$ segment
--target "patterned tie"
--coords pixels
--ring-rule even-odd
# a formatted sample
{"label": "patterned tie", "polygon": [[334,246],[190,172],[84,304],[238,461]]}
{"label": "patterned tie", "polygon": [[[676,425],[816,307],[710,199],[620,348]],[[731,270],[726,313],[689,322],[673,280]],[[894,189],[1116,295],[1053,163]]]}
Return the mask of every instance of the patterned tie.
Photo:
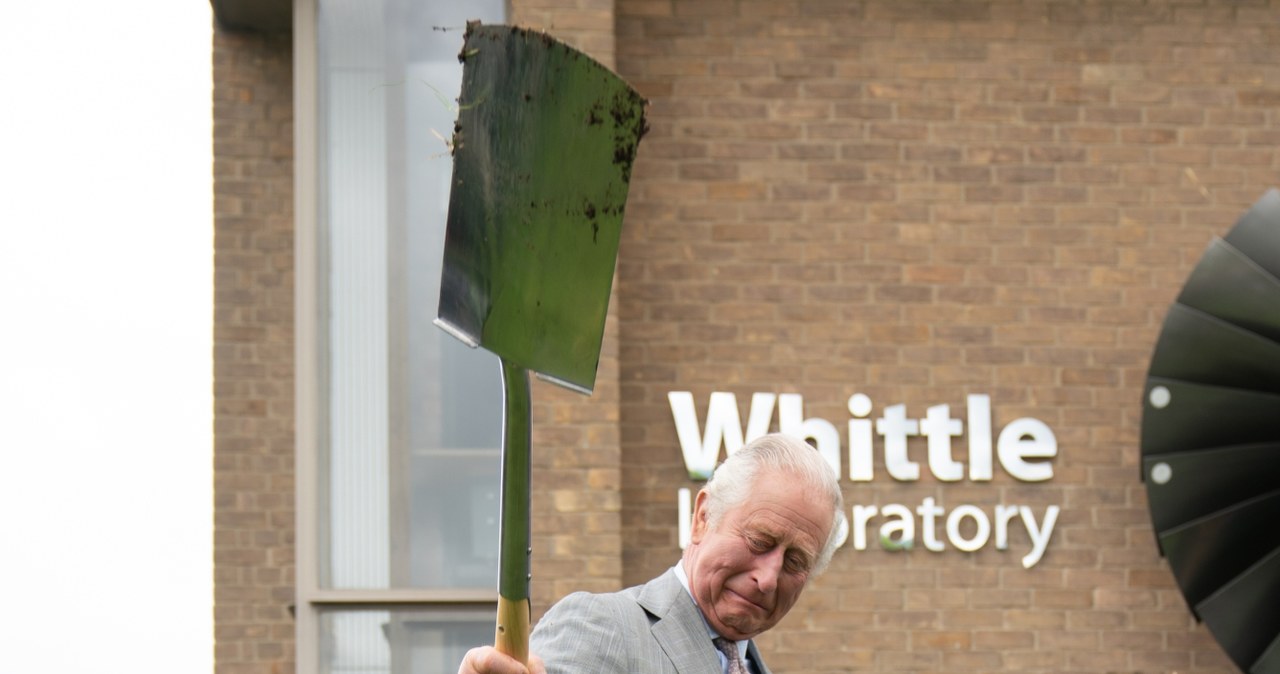
{"label": "patterned tie", "polygon": [[749,674],[740,656],[735,642],[723,637],[717,637],[713,639],[714,646],[726,657],[728,665],[725,674]]}

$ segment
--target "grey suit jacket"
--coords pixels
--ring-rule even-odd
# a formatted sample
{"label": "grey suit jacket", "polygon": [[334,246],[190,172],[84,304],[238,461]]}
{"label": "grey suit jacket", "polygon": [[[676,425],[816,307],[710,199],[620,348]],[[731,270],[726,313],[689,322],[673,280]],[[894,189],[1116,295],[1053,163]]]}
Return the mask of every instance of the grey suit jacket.
{"label": "grey suit jacket", "polygon": [[[719,659],[698,608],[671,569],[647,584],[608,594],[574,593],[564,598],[549,610],[535,627],[530,640],[531,650],[545,661],[548,674],[721,674]],[[757,674],[770,674],[753,642],[747,648]]]}

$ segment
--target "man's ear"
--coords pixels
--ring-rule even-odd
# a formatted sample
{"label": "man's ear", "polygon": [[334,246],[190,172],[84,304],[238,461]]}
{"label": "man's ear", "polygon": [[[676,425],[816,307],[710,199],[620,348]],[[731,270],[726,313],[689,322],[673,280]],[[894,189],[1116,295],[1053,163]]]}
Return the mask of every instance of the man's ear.
{"label": "man's ear", "polygon": [[704,489],[699,491],[695,499],[692,516],[692,522],[690,539],[692,543],[697,544],[705,536],[709,529],[708,520],[707,503],[709,499],[707,492]]}

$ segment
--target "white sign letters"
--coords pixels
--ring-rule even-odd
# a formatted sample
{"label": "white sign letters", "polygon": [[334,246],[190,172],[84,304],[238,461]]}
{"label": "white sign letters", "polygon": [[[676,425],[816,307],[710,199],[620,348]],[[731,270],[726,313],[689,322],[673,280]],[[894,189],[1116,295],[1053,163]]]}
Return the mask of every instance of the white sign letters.
{"label": "white sign letters", "polygon": [[[871,418],[874,405],[869,397],[859,392],[848,398],[848,451],[842,454],[840,434],[835,424],[822,418],[804,418],[801,394],[753,393],[746,426],[742,425],[736,398],[732,393],[712,392],[703,424],[700,429],[693,397],[690,392],[672,391],[668,396],[684,461],[691,479],[708,480],[719,458],[721,446],[731,455],[746,442],[768,433],[776,405],[779,431],[810,441],[837,473],[856,483],[877,479],[874,468],[875,437],[879,435],[885,473],[893,480],[907,482],[920,480],[922,463],[911,459],[909,439],[923,436],[926,449],[924,466],[939,483],[992,481],[996,466],[1020,482],[1040,482],[1052,479],[1057,440],[1050,427],[1035,418],[1018,418],[1003,426],[994,442],[989,395],[969,394],[965,420],[953,417],[948,404],[929,406],[923,418],[908,418],[905,404],[887,405],[876,420]],[[965,551],[979,550],[993,540],[997,550],[1008,549],[1010,527],[1024,526],[1032,547],[1020,562],[1029,569],[1043,557],[1061,508],[1049,505],[1039,518],[1030,506],[998,504],[988,511],[965,503],[949,511],[928,496],[914,510],[902,504],[853,505],[840,537],[841,547],[852,537],[854,550],[865,550],[869,544],[867,532],[876,517],[882,520],[877,531],[880,546],[888,550],[909,550],[915,546],[918,530],[921,546],[936,553],[950,546]],[[687,545],[690,490],[680,489],[680,547]],[[952,440],[965,436],[967,444],[967,463],[956,460]],[[847,456],[847,473],[842,470],[842,461]],[[946,541],[937,531],[941,522]]]}

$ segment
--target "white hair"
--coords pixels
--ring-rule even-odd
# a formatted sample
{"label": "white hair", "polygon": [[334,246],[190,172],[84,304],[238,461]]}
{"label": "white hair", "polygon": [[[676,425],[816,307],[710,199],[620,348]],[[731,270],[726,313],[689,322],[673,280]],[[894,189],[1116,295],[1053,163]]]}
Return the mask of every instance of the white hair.
{"label": "white hair", "polygon": [[792,436],[779,433],[773,433],[757,438],[729,456],[716,470],[704,488],[707,493],[707,523],[712,530],[716,529],[726,512],[746,502],[757,477],[762,469],[791,475],[797,478],[797,489],[823,499],[832,509],[831,529],[811,571],[816,575],[824,570],[832,557],[843,520],[843,498],[835,473],[830,466],[812,446]]}

